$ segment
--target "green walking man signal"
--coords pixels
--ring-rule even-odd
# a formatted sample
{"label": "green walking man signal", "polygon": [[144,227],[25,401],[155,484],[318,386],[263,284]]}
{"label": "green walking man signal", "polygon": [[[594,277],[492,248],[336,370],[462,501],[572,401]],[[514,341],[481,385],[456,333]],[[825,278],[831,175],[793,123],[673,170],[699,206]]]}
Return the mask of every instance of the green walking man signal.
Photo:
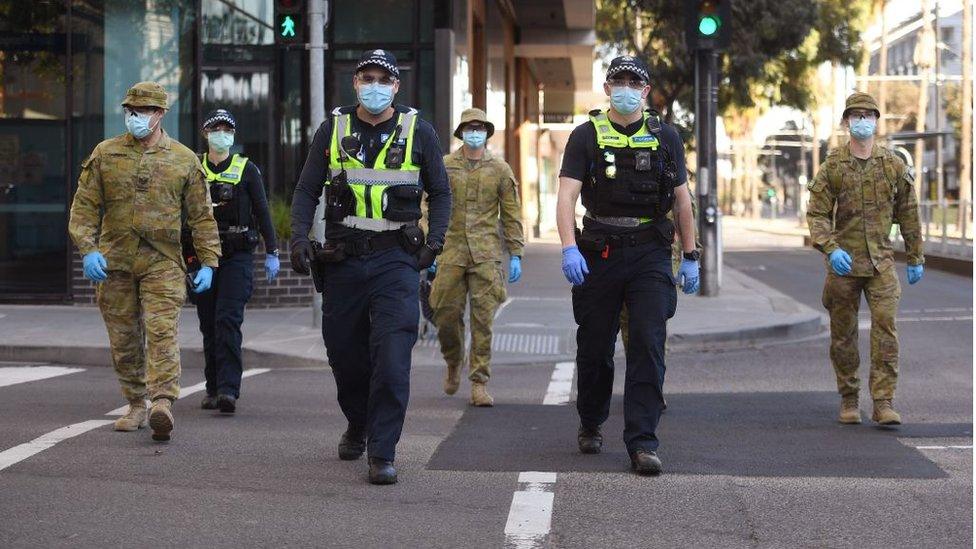
{"label": "green walking man signal", "polygon": [[295,22],[290,15],[286,15],[283,20],[281,24],[281,37],[296,37],[295,28]]}
{"label": "green walking man signal", "polygon": [[306,11],[306,6],[304,0],[275,0],[274,7],[274,24],[275,42],[280,45],[302,45],[305,41],[305,26],[302,21]]}

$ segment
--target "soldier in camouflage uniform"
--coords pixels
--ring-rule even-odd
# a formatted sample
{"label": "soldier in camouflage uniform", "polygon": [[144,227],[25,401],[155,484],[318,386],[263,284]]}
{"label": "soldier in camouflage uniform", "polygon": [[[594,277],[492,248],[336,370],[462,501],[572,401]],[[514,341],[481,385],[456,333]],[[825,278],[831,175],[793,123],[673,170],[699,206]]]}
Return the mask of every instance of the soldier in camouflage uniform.
{"label": "soldier in camouflage uniform", "polygon": [[98,284],[97,299],[109,336],[114,367],[129,409],[115,424],[116,431],[135,431],[147,422],[146,397],[153,403],[147,417],[155,440],[169,440],[174,423],[170,404],[179,397],[180,359],[177,332],[178,317],[186,294],[184,261],[181,252],[181,217],[185,215],[202,267],[193,282],[196,293],[207,290],[220,253],[218,234],[200,164],[193,152],[168,136],[160,127],[167,108],[167,93],[157,82],[141,82],[129,89],[122,103],[128,133],[100,142],[83,164],[70,215],[69,232],[84,259],[84,275]]}
{"label": "soldier in camouflage uniform", "polygon": [[493,400],[485,388],[489,379],[493,321],[496,311],[507,295],[500,262],[502,249],[498,231],[500,217],[507,251],[510,255],[509,282],[517,282],[521,273],[521,259],[524,243],[520,215],[521,209],[516,180],[510,167],[503,159],[494,157],[484,146],[495,129],[481,109],[466,109],[454,134],[465,142],[459,150],[444,157],[454,199],[454,205],[443,251],[436,264],[436,276],[431,289],[430,299],[442,352],[448,365],[443,390],[451,396],[458,390],[465,346],[463,312],[470,295],[471,348],[469,357],[470,379],[472,383],[471,404],[477,406],[493,406]]}
{"label": "soldier in camouflage uniform", "polygon": [[808,187],[810,194],[807,217],[813,246],[826,255],[827,274],[822,301],[830,316],[831,341],[830,354],[842,400],[839,421],[850,425],[861,422],[858,401],[859,387],[858,312],[862,292],[872,313],[870,390],[874,405],[872,420],[884,425],[901,424],[901,418],[892,406],[898,374],[898,343],[895,320],[901,290],[894,264],[890,235],[893,222],[899,225],[906,246],[909,284],[914,284],[922,278],[924,260],[913,171],[893,152],[874,143],[875,124],[881,113],[875,100],[866,93],[855,93],[847,98],[842,121],[853,136],[849,143],[830,151],[826,161]]}

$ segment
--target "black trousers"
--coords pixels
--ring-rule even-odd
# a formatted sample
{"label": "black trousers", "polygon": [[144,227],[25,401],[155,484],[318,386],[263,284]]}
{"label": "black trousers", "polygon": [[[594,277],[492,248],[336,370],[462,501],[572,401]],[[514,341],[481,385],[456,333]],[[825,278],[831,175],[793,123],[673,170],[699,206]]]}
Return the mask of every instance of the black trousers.
{"label": "black trousers", "polygon": [[417,339],[419,319],[419,278],[416,259],[401,248],[395,247],[362,256],[350,257],[338,263],[326,264],[323,298],[323,338],[337,387],[339,405],[350,425],[367,430],[367,456],[393,460],[402,429],[408,401],[412,349]]}
{"label": "black trousers", "polygon": [[215,271],[211,289],[197,296],[197,313],[204,344],[206,389],[208,395],[225,394],[239,398],[243,370],[241,329],[245,307],[253,291],[253,253],[249,251],[239,251],[221,258],[220,265]]}
{"label": "black trousers", "polygon": [[578,329],[577,333],[578,411],[582,425],[596,428],[607,420],[612,393],[614,372],[613,358],[622,306],[625,302],[629,312],[629,342],[626,358],[626,372],[624,396],[624,441],[629,453],[641,449],[655,451],[660,443],[655,433],[663,403],[662,391],[665,373],[664,348],[666,337],[666,321],[675,314],[677,295],[671,268],[671,247],[658,242],[627,248],[612,249],[605,259],[600,252],[582,251],[590,271],[582,285],[573,287],[573,310]]}

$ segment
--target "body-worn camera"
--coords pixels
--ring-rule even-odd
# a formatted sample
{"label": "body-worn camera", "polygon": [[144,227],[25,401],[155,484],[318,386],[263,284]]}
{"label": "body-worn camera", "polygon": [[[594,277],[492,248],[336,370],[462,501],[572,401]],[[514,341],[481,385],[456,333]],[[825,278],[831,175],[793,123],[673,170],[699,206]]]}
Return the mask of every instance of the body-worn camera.
{"label": "body-worn camera", "polygon": [[216,203],[228,202],[232,200],[234,196],[234,186],[227,183],[215,183],[210,186],[212,200]]}

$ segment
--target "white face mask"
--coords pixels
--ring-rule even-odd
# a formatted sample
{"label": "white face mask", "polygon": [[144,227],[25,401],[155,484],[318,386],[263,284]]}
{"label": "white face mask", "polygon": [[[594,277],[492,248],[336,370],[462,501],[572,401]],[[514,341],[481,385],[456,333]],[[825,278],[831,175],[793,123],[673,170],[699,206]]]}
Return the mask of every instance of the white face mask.
{"label": "white face mask", "polygon": [[124,113],[124,121],[128,131],[137,139],[143,139],[152,133],[158,124],[154,125],[150,125],[153,114],[141,114],[125,108]]}

